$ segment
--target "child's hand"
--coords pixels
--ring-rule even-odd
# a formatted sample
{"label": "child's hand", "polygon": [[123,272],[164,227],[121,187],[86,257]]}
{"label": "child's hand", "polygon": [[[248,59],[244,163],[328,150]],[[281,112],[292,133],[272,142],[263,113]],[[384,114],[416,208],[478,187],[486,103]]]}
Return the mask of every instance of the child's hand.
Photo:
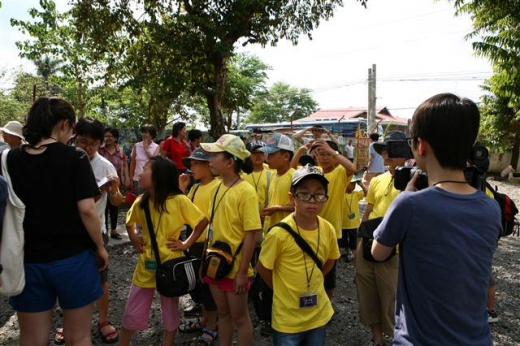
{"label": "child's hand", "polygon": [[166,245],[168,249],[172,250],[173,251],[184,251],[188,249],[188,248],[185,243],[178,239],[173,237],[169,238]]}
{"label": "child's hand", "polygon": [[267,207],[262,210],[261,215],[262,217],[269,216],[273,214],[277,211],[278,211],[279,207],[278,205],[275,205]]}
{"label": "child's hand", "polygon": [[183,191],[185,191],[187,188],[191,180],[190,176],[184,173],[182,173],[179,177],[179,188]]}
{"label": "child's hand", "polygon": [[130,237],[130,240],[136,252],[137,253],[139,254],[144,253],[143,242],[143,241],[142,237],[135,235]]}

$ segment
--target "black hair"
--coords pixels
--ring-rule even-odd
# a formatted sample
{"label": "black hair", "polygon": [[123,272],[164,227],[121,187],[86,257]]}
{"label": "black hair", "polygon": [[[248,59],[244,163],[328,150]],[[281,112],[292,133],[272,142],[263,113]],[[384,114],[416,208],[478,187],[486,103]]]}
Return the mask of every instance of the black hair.
{"label": "black hair", "polygon": [[193,129],[188,132],[188,137],[189,141],[193,141],[197,139],[202,138],[202,131],[201,131],[197,129]]}
{"label": "black hair", "polygon": [[374,133],[370,134],[369,138],[374,141],[378,141],[380,136],[379,135],[378,133]]}
{"label": "black hair", "polygon": [[63,99],[55,97],[40,97],[35,102],[30,109],[26,119],[26,123],[23,128],[23,134],[25,139],[32,147],[43,139],[51,136],[53,129],[59,121],[64,120],[68,121],[71,126],[74,126],[76,119],[75,111],[72,105]]}
{"label": "black hair", "polygon": [[241,159],[228,152],[224,152],[224,155],[226,159],[233,159],[235,162],[235,170],[234,168],[235,173],[240,175],[241,171],[242,171],[247,174],[252,173],[253,171],[253,165],[252,161],[250,157],[248,157],[244,160]]}
{"label": "black hair", "polygon": [[157,131],[156,127],[150,124],[145,124],[140,128],[140,132],[143,133],[149,133],[153,140],[157,135]]}
{"label": "black hair", "polygon": [[310,164],[314,166],[316,165],[316,164],[315,160],[309,155],[305,154],[300,157],[298,163],[303,166],[308,165],[306,164]]}
{"label": "black hair", "polygon": [[76,125],[76,134],[85,137],[90,137],[93,139],[98,140],[102,143],[104,140],[104,133],[105,133],[103,124],[97,120],[89,117],[80,118]]}
{"label": "black hair", "polygon": [[186,123],[182,122],[178,122],[174,124],[172,128],[172,132],[171,133],[173,137],[177,137],[182,129],[186,127]]}
{"label": "black hair", "polygon": [[478,134],[480,121],[480,114],[477,105],[472,101],[466,98],[462,98],[450,93],[443,93],[434,96],[423,102],[416,110],[413,115],[410,133],[413,140],[413,147],[417,148],[417,139],[420,138],[428,142],[441,167],[445,169],[464,169],[467,163],[468,157],[472,149]]}
{"label": "black hair", "polygon": [[285,153],[289,154],[289,161],[291,161],[294,155],[295,154],[291,151],[289,150],[281,149],[279,150],[282,154]]}
{"label": "black hair", "polygon": [[104,131],[104,133],[110,132],[112,136],[116,138],[116,143],[120,136],[120,134],[118,130],[119,129],[109,127],[106,127]]}
{"label": "black hair", "polygon": [[339,147],[338,147],[337,143],[334,142],[330,140],[325,141],[327,142],[327,143],[333,150],[338,151],[339,151]]}
{"label": "black hair", "polygon": [[[179,173],[174,163],[170,160],[161,156],[155,156],[150,159],[152,172],[151,177],[154,190],[154,196],[153,201],[155,210],[160,213],[167,212],[166,203],[167,198],[171,196],[183,194],[179,187]],[[140,204],[141,208],[143,207],[143,203],[147,203],[150,198],[149,193],[146,191]]]}
{"label": "black hair", "polygon": [[314,176],[311,175],[300,180],[297,184],[293,185],[291,185],[290,191],[293,195],[295,194],[298,187],[303,182],[307,180],[312,179],[319,181],[325,191],[325,194],[328,194],[328,185],[324,185],[319,179]]}

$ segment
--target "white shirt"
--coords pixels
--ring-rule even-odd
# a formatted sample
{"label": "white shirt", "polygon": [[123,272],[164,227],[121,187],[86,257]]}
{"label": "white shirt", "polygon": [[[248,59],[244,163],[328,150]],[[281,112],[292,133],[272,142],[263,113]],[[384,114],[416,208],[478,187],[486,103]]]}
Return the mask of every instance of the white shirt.
{"label": "white shirt", "polygon": [[[117,176],[117,172],[115,168],[112,163],[100,155],[96,152],[95,156],[90,160],[91,165],[97,182],[101,180],[101,179],[110,175]],[[101,220],[101,230],[104,235],[107,232],[105,218],[105,210],[108,198],[107,191],[103,191],[101,198],[96,201],[96,209]]]}

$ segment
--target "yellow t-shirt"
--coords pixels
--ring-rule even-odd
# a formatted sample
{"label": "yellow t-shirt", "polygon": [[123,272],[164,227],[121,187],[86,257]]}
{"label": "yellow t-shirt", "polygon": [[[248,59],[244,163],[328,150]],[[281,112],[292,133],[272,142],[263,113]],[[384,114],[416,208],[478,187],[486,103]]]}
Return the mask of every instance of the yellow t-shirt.
{"label": "yellow t-shirt", "polygon": [[[292,178],[295,171],[292,167],[287,172],[280,176],[275,173],[270,185],[269,192],[269,197],[268,206],[277,205],[289,205],[292,203],[289,198],[289,194],[291,186]],[[272,226],[280,221],[290,214],[292,212],[284,212],[278,211],[269,216],[266,216],[264,220],[264,236],[268,229]]]}
{"label": "yellow t-shirt", "polygon": [[385,173],[375,177],[372,179],[367,194],[366,198],[366,202],[373,205],[373,209],[368,218],[369,220],[380,217],[383,217],[391,204],[396,197],[400,192],[399,190],[395,189],[393,177],[389,171],[385,172]]}
{"label": "yellow t-shirt", "polygon": [[[262,171],[254,172],[246,175],[242,178],[249,183],[254,187],[258,197],[259,201],[259,211],[263,209],[263,208],[267,206],[266,199],[266,192],[268,180],[272,181],[273,177],[277,174],[275,170],[270,170],[266,164],[264,164],[264,168]],[[269,183],[269,190],[271,189],[271,185]]]}
{"label": "yellow t-shirt", "polygon": [[324,174],[326,178],[329,182],[328,189],[329,200],[325,204],[319,215],[331,223],[334,227],[338,239],[342,239],[342,231],[343,215],[345,215],[346,209],[345,196],[345,192],[351,180],[351,176],[347,177],[346,170],[343,166],[339,165],[330,172]]}
{"label": "yellow t-shirt", "polygon": [[[212,192],[214,187],[220,183],[220,181],[214,178],[212,181],[204,185],[202,185],[199,183],[193,185],[190,190],[188,194],[188,198],[204,213],[209,221],[210,215],[210,209],[209,211],[210,200],[212,197]],[[196,242],[200,243],[205,241],[207,230],[207,226],[206,228]],[[194,193],[195,195],[193,199]]]}
{"label": "yellow t-shirt", "polygon": [[[209,244],[210,246],[216,241],[221,241],[230,245],[233,255],[245,236],[245,232],[257,230],[261,231],[261,223],[259,213],[251,211],[256,211],[258,207],[258,199],[254,189],[248,182],[242,181],[229,188],[220,183],[214,187],[211,194],[209,210],[210,214],[213,209],[213,203],[215,203],[214,214],[212,225],[213,234]],[[233,268],[227,277],[233,279],[237,272],[242,259],[243,251],[241,250],[236,257]],[[249,265],[248,276],[253,276],[253,269]],[[217,195],[215,199],[215,192]]]}
{"label": "yellow t-shirt", "polygon": [[[183,225],[187,224],[194,228],[205,218],[205,214],[201,211],[184,195],[176,195],[168,198],[166,202],[166,208],[167,212],[160,213],[155,210],[153,201],[149,200],[149,208],[160,255],[161,262],[184,256],[183,251],[173,251],[165,247],[169,237],[174,237],[178,238]],[[144,253],[138,255],[138,261],[134,272],[132,282],[137,286],[143,288],[156,288],[155,275],[155,270],[147,270],[144,263],[149,261],[154,262],[156,261],[151,242],[150,235],[144,211],[140,205],[142,197],[140,195],[128,212],[126,218],[126,225],[131,225],[137,223],[142,226],[142,232]]]}
{"label": "yellow t-shirt", "polygon": [[351,193],[345,193],[345,203],[346,207],[343,220],[342,229],[355,229],[359,228],[361,215],[360,217],[359,203],[364,197],[364,192],[360,190],[356,190]]}
{"label": "yellow t-shirt", "polygon": [[[293,237],[283,228],[275,227],[265,236],[259,259],[265,268],[272,270],[273,282],[272,326],[275,330],[285,333],[298,333],[323,326],[328,322],[334,313],[331,304],[324,287],[324,277],[321,271],[315,266],[315,262],[297,245]],[[282,219],[308,243],[313,250],[318,249],[317,257],[325,264],[326,260],[340,258],[340,253],[338,247],[335,230],[329,222],[318,216],[319,228],[312,230],[298,229],[292,215]],[[310,291],[316,293],[318,305],[304,309],[299,307],[300,296]],[[310,278],[308,289],[307,274]]]}

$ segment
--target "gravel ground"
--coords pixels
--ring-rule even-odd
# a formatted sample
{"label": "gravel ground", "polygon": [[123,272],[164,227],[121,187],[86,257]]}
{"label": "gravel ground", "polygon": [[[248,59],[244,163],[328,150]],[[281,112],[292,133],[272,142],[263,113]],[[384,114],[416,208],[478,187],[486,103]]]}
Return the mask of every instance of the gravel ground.
{"label": "gravel ground", "polygon": [[[520,237],[516,235],[501,239],[495,256],[494,269],[497,285],[496,309],[501,320],[492,326],[492,332],[495,345],[520,345],[520,312],[518,308],[520,304]],[[369,328],[361,325],[358,318],[358,306],[355,288],[353,283],[354,265],[341,258],[338,264],[338,280],[333,304],[337,313],[327,331],[326,345],[364,345],[370,338]],[[111,240],[109,252],[110,256],[110,319],[119,328],[136,260],[136,257],[122,226],[118,230],[124,235],[124,239],[120,241]],[[18,345],[18,325],[16,316],[4,296],[0,298],[0,345]],[[150,327],[134,336],[133,345],[162,345],[162,330],[158,300],[155,299],[150,318]],[[506,182],[492,181],[492,186],[498,186],[499,191],[506,193],[520,206],[520,182]],[[252,308],[250,305],[255,331],[254,345],[271,345],[270,338],[260,337],[259,328]],[[176,345],[194,345],[196,335],[177,333]],[[103,345],[96,330],[97,314],[94,315],[93,320],[92,336],[94,345]],[[53,323],[54,327],[59,327],[61,311],[57,311]],[[189,298],[183,297],[180,304],[181,310],[190,303]],[[123,225],[124,209],[121,209],[119,225]],[[49,344],[53,344],[53,332],[49,336]]]}

